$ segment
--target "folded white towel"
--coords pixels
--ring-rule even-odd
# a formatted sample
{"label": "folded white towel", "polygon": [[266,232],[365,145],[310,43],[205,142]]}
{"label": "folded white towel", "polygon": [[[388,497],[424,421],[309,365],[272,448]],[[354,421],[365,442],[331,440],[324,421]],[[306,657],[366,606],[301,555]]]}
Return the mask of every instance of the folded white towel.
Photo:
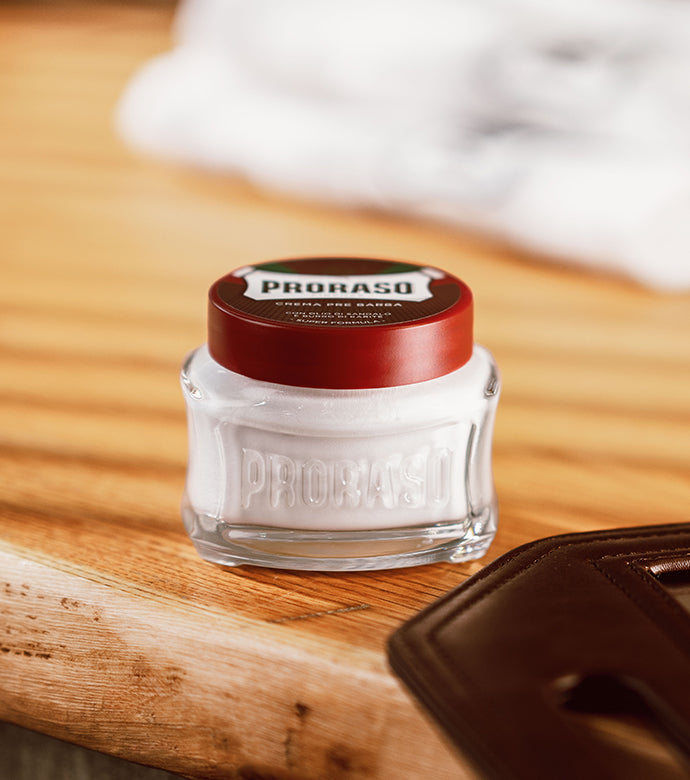
{"label": "folded white towel", "polygon": [[177,10],[175,48],[145,65],[129,84],[118,106],[117,122],[124,139],[146,153],[242,175],[262,185],[350,206],[372,206],[487,231],[539,253],[625,274],[655,288],[690,289],[690,7],[657,0],[584,0],[567,6],[539,0],[343,0],[251,0],[187,0]]}

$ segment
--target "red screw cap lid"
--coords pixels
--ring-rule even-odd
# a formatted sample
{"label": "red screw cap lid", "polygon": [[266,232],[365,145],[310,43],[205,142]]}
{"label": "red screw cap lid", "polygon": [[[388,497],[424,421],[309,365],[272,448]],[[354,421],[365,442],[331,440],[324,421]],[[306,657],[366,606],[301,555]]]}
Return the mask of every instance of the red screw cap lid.
{"label": "red screw cap lid", "polygon": [[208,343],[211,357],[227,369],[257,379],[294,386],[328,388],[369,388],[402,385],[424,381],[452,372],[468,361],[473,349],[473,307],[471,290],[460,280],[438,269],[400,262],[362,258],[328,257],[291,259],[243,267],[217,280],[209,291]]}

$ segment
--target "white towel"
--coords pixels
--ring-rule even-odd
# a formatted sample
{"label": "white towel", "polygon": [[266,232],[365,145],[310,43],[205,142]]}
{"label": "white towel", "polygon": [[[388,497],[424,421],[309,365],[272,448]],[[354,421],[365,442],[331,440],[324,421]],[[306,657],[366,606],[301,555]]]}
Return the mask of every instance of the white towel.
{"label": "white towel", "polygon": [[117,110],[118,128],[130,146],[147,153],[246,177],[260,185],[348,206],[375,207],[486,231],[544,255],[626,275],[655,289],[690,290],[690,6],[666,0],[581,0],[576,4],[551,3],[546,0],[347,0],[187,0],[178,8],[174,49],[144,65],[127,86]]}

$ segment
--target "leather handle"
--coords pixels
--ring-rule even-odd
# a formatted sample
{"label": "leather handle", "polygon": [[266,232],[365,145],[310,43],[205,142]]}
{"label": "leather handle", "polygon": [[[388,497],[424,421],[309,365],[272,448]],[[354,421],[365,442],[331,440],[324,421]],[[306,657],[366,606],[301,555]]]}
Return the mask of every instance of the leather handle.
{"label": "leather handle", "polygon": [[498,780],[553,780],[661,778],[659,771],[620,751],[611,751],[573,716],[573,709],[586,700],[605,710],[627,706],[637,708],[666,735],[687,765],[668,777],[690,777],[690,615],[660,580],[660,573],[670,568],[675,576],[690,569],[690,524],[551,537],[511,551],[400,628],[389,640],[390,665],[440,724],[450,738],[487,778]]}

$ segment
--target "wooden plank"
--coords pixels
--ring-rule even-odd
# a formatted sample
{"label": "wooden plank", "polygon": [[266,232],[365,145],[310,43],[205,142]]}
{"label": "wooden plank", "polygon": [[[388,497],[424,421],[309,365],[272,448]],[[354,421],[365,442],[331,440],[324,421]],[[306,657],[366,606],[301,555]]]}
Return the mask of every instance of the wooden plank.
{"label": "wooden plank", "polygon": [[[384,642],[399,623],[513,546],[552,533],[686,520],[690,497],[690,300],[687,295],[662,296],[611,278],[592,276],[530,258],[478,237],[381,215],[352,213],[256,191],[246,184],[139,159],[124,149],[111,128],[114,103],[134,68],[168,46],[172,6],[164,4],[7,4],[0,7],[0,126],[4,158],[0,167],[0,631],[0,718],[96,749],[194,777],[363,778],[472,777],[471,771],[446,746],[387,670]],[[448,268],[468,281],[477,298],[477,338],[493,351],[503,372],[504,390],[496,426],[495,471],[501,510],[499,535],[485,560],[458,565],[441,564],[403,571],[354,574],[291,573],[250,568],[227,571],[199,560],[178,518],[186,458],[185,416],[177,372],[185,354],[204,340],[206,288],[232,267],[273,257],[320,253],[367,254],[420,260]]]}

